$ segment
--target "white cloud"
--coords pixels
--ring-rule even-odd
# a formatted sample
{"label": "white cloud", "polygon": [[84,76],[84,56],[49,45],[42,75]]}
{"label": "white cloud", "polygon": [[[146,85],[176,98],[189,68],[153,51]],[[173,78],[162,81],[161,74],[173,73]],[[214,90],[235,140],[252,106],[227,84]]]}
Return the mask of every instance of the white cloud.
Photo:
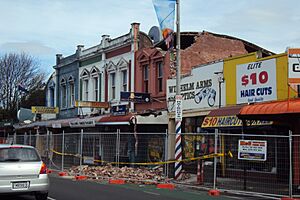
{"label": "white cloud", "polygon": [[23,52],[28,53],[39,56],[47,55],[56,53],[55,52],[55,50],[38,42],[9,42],[1,45],[1,49],[5,51],[12,52]]}

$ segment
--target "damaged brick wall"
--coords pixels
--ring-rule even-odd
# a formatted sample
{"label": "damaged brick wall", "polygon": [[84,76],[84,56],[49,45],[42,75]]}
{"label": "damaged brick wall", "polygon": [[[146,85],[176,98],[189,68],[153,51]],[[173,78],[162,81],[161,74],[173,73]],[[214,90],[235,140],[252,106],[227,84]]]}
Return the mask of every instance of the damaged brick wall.
{"label": "damaged brick wall", "polygon": [[235,56],[246,54],[248,53],[242,41],[224,38],[215,36],[211,34],[204,32],[196,38],[194,43],[189,47],[181,51],[181,58],[182,74],[190,73],[192,67],[210,62],[230,57]]}

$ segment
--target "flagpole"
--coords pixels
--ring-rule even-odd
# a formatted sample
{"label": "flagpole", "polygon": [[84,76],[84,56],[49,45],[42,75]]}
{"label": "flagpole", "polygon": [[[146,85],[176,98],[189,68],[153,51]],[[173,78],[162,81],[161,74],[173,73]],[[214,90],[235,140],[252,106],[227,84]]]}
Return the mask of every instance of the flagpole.
{"label": "flagpole", "polygon": [[175,130],[176,134],[175,141],[175,158],[178,162],[175,163],[175,179],[177,180],[181,179],[182,163],[181,164],[182,159],[182,155],[181,136],[181,131],[182,111],[182,100],[180,88],[181,70],[180,46],[180,45],[180,0],[176,0],[176,105],[178,100],[180,105],[177,109],[177,104],[176,106],[176,113],[178,108],[179,110],[179,117],[175,117]]}

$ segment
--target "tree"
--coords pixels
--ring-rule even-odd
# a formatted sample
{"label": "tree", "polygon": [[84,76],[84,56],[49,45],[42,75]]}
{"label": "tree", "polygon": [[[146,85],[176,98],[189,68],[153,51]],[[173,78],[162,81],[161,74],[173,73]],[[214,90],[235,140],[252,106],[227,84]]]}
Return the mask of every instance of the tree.
{"label": "tree", "polygon": [[8,53],[0,57],[0,110],[3,110],[5,113],[5,118],[11,120],[16,118],[16,114],[19,100],[28,94],[22,92],[18,86],[22,85],[23,90],[24,88],[31,93],[41,88],[42,84],[45,79],[45,74],[39,71],[39,65],[34,58],[24,53],[19,54],[15,53]]}

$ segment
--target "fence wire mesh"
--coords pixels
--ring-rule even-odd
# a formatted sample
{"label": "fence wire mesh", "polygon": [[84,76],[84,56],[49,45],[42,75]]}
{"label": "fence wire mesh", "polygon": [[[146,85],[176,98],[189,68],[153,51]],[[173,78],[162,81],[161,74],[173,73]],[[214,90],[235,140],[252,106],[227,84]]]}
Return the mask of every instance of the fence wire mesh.
{"label": "fence wire mesh", "polygon": [[[239,191],[277,196],[300,196],[300,160],[299,155],[300,135],[268,135],[217,133],[183,133],[182,138],[183,180],[175,180],[179,183],[190,184],[196,186],[210,188],[216,188],[229,191]],[[118,131],[109,133],[85,132],[53,134],[49,132],[43,135],[29,134],[10,136],[6,141],[14,141],[14,143],[31,145],[37,148],[45,162],[53,169],[64,170],[80,166],[80,173],[86,173],[86,166],[103,166],[108,165],[121,168],[126,166],[125,171],[132,168],[141,173],[147,173],[139,170],[144,168],[153,169],[161,168],[161,173],[167,181],[174,177],[174,134],[168,133],[140,133],[136,134],[123,132]],[[123,178],[133,178],[124,175]]]}

